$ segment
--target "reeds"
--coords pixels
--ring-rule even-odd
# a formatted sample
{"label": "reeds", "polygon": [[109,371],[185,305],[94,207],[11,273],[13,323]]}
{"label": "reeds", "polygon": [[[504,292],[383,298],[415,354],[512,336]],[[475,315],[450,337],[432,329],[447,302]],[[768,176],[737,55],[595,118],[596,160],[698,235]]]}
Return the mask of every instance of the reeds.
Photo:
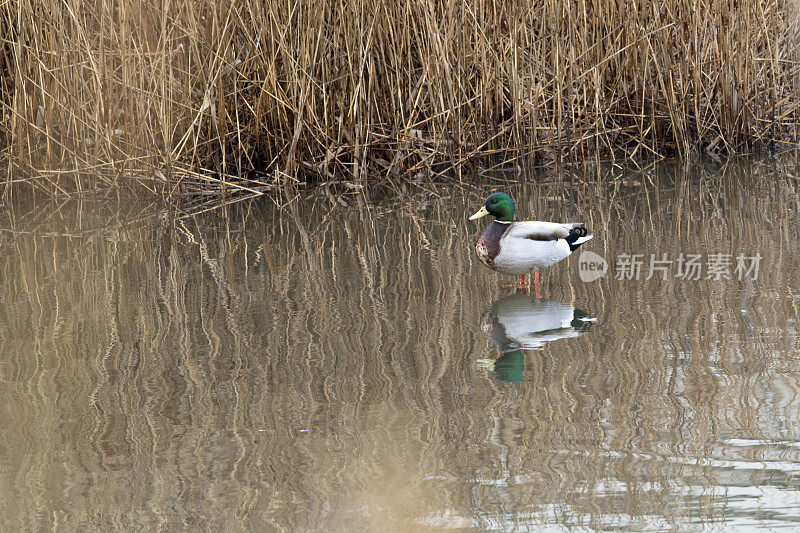
{"label": "reeds", "polygon": [[400,177],[423,179],[440,175],[462,179],[464,164],[490,155],[498,167],[516,157],[559,164],[623,157],[689,156],[702,152],[740,152],[774,143],[796,143],[800,86],[797,9],[795,1],[730,0],[643,2],[611,1],[456,1],[314,0],[279,2],[185,2],[12,0],[0,5],[0,83],[2,106],[0,146],[8,160],[5,195],[22,182],[52,193],[115,191],[135,185],[167,197],[265,191],[290,180],[362,182]]}

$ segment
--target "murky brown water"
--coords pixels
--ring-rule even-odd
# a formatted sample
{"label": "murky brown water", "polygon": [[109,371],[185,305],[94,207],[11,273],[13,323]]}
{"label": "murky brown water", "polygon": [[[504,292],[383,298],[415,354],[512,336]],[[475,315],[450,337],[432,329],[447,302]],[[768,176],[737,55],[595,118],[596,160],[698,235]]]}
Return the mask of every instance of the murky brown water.
{"label": "murky brown water", "polygon": [[[148,207],[79,203],[29,205],[0,211],[0,528],[7,531],[49,529],[358,530],[591,528],[631,530],[747,526],[800,527],[800,267],[798,182],[795,163],[763,161],[710,167],[664,167],[639,173],[607,170],[568,184],[499,188],[512,193],[523,216],[586,221],[597,237],[583,247],[609,260],[608,276],[587,284],[580,280],[577,255],[543,273],[541,301],[502,285],[514,280],[491,273],[476,260],[471,246],[483,223],[466,223],[488,190],[412,189],[406,200],[357,202],[348,194],[349,208],[299,200],[295,209],[277,209],[269,200],[183,218]],[[677,264],[647,280],[650,255],[731,254],[730,279],[676,279]],[[645,253],[640,280],[615,280],[620,254]],[[757,280],[738,280],[735,257],[762,255]]]}

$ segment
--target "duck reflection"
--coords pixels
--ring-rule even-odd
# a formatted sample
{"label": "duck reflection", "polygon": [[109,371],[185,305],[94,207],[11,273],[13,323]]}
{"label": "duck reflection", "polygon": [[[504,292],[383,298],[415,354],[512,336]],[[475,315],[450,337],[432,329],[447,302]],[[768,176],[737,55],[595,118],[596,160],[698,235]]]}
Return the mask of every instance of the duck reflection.
{"label": "duck reflection", "polygon": [[534,299],[525,294],[515,294],[496,300],[483,320],[482,329],[489,341],[498,347],[501,354],[497,359],[479,359],[478,363],[480,367],[492,371],[496,379],[510,383],[517,383],[521,382],[524,365],[523,349],[541,349],[546,343],[560,339],[576,337],[585,332],[596,319],[571,304],[545,299]]}

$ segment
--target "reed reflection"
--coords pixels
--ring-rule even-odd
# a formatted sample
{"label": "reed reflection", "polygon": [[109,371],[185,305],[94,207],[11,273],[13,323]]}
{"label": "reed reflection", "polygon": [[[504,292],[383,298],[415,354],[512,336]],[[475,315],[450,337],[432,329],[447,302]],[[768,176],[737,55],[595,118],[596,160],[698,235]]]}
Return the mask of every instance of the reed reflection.
{"label": "reed reflection", "polygon": [[[578,528],[624,530],[762,525],[800,524],[800,454],[796,421],[800,419],[798,296],[800,252],[794,229],[800,225],[798,181],[778,178],[800,172],[768,163],[699,169],[699,176],[667,167],[655,174],[636,174],[636,187],[603,176],[585,187],[552,185],[513,189],[525,211],[563,220],[586,220],[598,234],[589,248],[611,261],[621,253],[729,252],[764,255],[758,282],[747,286],[736,280],[616,280],[612,274],[589,284],[580,280],[572,258],[558,264],[542,284],[549,301],[502,293],[501,278],[487,271],[474,256],[474,229],[460,222],[478,195],[442,199],[450,190],[414,194],[411,202],[369,200],[368,210],[299,199],[296,214],[264,202],[190,216],[145,207],[69,202],[55,212],[0,210],[0,424],[4,429],[0,490],[4,495],[1,530],[415,530],[426,526],[498,531]],[[488,352],[484,334],[499,351],[493,363],[513,386],[489,376],[474,363]],[[602,325],[573,325],[575,318],[602,317]]]}
{"label": "reed reflection", "polygon": [[524,368],[524,358],[523,349],[540,349],[547,343],[557,340],[576,337],[584,333],[596,319],[572,304],[548,299],[536,299],[527,294],[517,293],[496,300],[483,318],[481,329],[489,342],[495,345],[501,353],[496,359],[478,359],[479,367],[491,371],[498,380],[514,384],[521,382]]}

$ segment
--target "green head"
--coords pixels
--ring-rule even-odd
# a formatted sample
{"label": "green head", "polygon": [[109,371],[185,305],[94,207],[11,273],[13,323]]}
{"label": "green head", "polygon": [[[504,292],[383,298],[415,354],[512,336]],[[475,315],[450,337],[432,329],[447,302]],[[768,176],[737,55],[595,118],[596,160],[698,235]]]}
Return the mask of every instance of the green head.
{"label": "green head", "polygon": [[475,220],[489,214],[493,216],[498,220],[504,222],[512,222],[514,218],[514,205],[511,199],[507,194],[501,192],[492,194],[487,198],[483,207],[468,219]]}

